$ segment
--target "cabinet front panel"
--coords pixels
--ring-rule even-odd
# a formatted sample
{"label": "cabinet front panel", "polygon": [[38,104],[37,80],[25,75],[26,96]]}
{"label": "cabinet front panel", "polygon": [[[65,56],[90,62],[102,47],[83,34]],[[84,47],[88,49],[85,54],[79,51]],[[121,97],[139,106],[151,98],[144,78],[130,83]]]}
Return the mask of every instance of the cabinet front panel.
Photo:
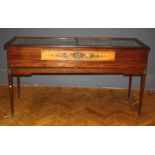
{"label": "cabinet front panel", "polygon": [[148,53],[146,51],[140,50],[126,50],[104,49],[81,49],[65,48],[67,49],[61,48],[37,48],[11,47],[7,49],[8,59],[8,65],[11,67],[87,67],[100,68],[107,67],[105,68],[112,67],[117,67],[115,68],[122,67],[145,67],[147,63],[147,57]]}

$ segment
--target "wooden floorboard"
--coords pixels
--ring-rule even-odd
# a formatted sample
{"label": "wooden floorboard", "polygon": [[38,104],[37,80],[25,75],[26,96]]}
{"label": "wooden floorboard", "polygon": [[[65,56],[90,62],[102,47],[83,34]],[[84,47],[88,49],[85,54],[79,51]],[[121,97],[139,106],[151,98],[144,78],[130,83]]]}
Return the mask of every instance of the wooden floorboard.
{"label": "wooden floorboard", "polygon": [[17,96],[17,91],[15,87],[14,92],[15,117],[11,117],[9,101],[8,90],[8,86],[0,86],[0,125],[7,126],[65,126],[130,126],[155,126],[155,91],[146,90],[144,96],[144,102],[142,110],[142,115],[138,116],[137,114],[138,98],[138,93],[137,89],[132,91],[132,95],[130,100],[128,100],[127,95],[127,90],[123,89],[114,89],[92,88],[78,88],[56,87],[21,87],[21,96],[20,100]]}

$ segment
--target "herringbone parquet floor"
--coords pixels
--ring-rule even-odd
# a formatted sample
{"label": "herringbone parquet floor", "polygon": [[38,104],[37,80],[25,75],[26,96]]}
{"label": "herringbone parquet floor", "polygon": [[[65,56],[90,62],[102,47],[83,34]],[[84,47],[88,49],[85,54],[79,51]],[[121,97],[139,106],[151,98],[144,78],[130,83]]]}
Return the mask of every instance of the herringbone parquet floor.
{"label": "herringbone parquet floor", "polygon": [[134,90],[133,89],[131,98],[128,102],[127,95],[127,90],[123,90],[95,88],[77,88],[55,87],[21,87],[21,98],[18,100],[16,88],[14,89],[14,93],[15,101],[14,99],[15,109],[15,116],[11,118],[8,91],[7,86],[0,86],[0,125],[4,125],[17,126],[17,125],[26,126],[32,125],[39,126],[49,125],[60,126],[101,126],[106,125],[111,126],[122,125],[120,126],[133,125],[151,125],[155,125],[155,91],[146,90],[144,96],[144,102],[141,116],[137,116],[138,91]]}

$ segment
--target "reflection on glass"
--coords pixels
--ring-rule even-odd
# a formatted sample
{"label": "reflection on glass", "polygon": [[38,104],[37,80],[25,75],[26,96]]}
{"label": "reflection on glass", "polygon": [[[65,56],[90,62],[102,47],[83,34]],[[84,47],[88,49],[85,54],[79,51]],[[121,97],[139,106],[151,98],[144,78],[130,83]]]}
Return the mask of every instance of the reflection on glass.
{"label": "reflection on glass", "polygon": [[68,39],[64,38],[65,39],[61,38],[19,38],[15,39],[12,43],[12,44],[21,45],[19,44],[28,45],[76,45],[76,42],[74,38],[66,38]]}
{"label": "reflection on glass", "polygon": [[17,38],[10,44],[17,45],[45,45],[50,46],[55,45],[62,46],[60,45],[69,46],[77,46],[75,45],[82,46],[95,46],[112,47],[117,47],[121,46],[126,47],[141,47],[142,45],[137,42],[137,41],[133,39],[134,40],[129,39],[125,40],[114,40],[98,39],[90,38],[92,39],[82,38],[77,38],[77,40],[74,38],[51,38],[49,37],[41,38],[33,37],[35,38],[30,37],[24,38],[24,37],[19,38],[21,37]]}
{"label": "reflection on glass", "polygon": [[137,47],[141,46],[139,43],[134,40],[102,40],[88,39],[79,39],[79,45],[84,46],[106,46],[104,47],[108,46],[106,47],[111,46],[124,46],[135,47],[139,46]]}

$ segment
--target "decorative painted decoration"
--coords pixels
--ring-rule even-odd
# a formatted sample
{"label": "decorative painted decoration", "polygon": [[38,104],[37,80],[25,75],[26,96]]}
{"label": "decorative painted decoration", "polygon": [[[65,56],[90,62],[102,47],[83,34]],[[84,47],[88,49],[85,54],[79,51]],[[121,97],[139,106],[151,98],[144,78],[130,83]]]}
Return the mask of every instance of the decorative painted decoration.
{"label": "decorative painted decoration", "polygon": [[63,51],[55,50],[42,50],[41,53],[41,60],[72,60],[76,61],[74,60],[81,61],[115,61],[115,51],[78,51],[80,52],[72,51],[67,51],[61,50]]}

